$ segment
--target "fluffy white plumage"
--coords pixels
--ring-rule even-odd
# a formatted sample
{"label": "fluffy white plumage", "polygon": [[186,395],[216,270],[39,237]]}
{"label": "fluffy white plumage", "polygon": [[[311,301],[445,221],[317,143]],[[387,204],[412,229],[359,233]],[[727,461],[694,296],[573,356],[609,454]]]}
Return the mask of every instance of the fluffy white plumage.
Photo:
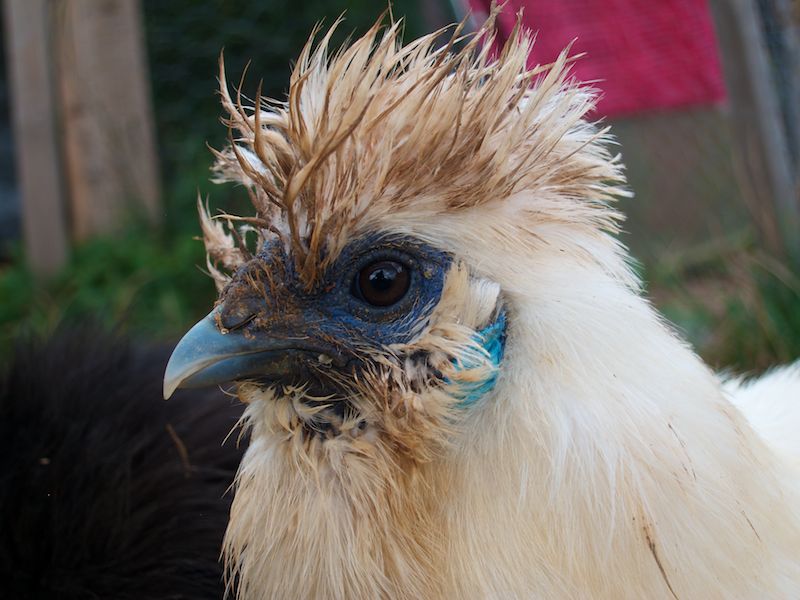
{"label": "fluffy white plumage", "polygon": [[[777,371],[757,383],[722,382],[663,321],[642,294],[623,246],[614,238],[619,216],[608,203],[621,192],[620,163],[607,152],[607,137],[583,120],[594,96],[567,79],[563,56],[539,82],[524,66],[531,40],[515,34],[495,64],[470,40],[461,51],[435,50],[433,36],[399,47],[396,27],[380,35],[377,28],[332,59],[306,48],[293,75],[289,103],[244,109],[223,92],[223,99],[238,134],[237,145],[218,155],[220,176],[245,183],[254,199],[263,238],[281,237],[307,280],[313,282],[348,241],[369,232],[410,236],[450,253],[456,266],[420,342],[455,354],[499,300],[508,312],[508,342],[496,389],[463,415],[452,412],[452,401],[441,388],[403,386],[400,399],[388,385],[354,399],[367,425],[365,431],[322,440],[302,435],[302,401],[256,385],[239,386],[253,440],[241,466],[225,551],[243,598],[302,598],[800,599],[800,377],[800,367]],[[212,260],[232,255],[223,231],[205,236]],[[388,370],[382,382],[409,375],[381,362]],[[409,347],[387,349],[393,358],[408,355]]]}
{"label": "fluffy white plumage", "polygon": [[800,424],[800,362],[794,365],[772,370],[763,376],[755,379],[735,378],[726,381],[722,384],[734,405],[738,407],[759,435],[766,441],[770,448],[800,472],[800,433],[797,428]]}

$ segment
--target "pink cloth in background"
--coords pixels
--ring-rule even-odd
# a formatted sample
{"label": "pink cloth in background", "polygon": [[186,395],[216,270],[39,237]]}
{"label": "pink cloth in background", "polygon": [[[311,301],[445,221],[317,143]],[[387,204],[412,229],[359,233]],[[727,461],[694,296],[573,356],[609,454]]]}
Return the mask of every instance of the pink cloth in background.
{"label": "pink cloth in background", "polygon": [[[523,8],[523,25],[538,34],[529,61],[529,66],[552,62],[564,47],[576,38],[571,54],[587,53],[572,65],[572,72],[579,81],[590,82],[603,92],[594,116],[622,116],[657,110],[718,104],[726,98],[712,18],[706,0],[508,0],[498,21],[498,42],[502,44],[511,32],[519,9]],[[477,22],[482,22],[489,9],[490,0],[462,0],[472,10]]]}

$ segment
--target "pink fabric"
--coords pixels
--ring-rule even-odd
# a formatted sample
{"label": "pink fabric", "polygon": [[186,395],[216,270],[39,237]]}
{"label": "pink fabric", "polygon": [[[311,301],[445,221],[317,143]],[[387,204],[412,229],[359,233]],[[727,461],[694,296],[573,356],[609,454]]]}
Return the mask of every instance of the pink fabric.
{"label": "pink fabric", "polygon": [[[578,81],[591,82],[603,92],[595,114],[599,116],[619,116],[651,111],[721,103],[726,98],[713,23],[706,0],[508,0],[498,22],[498,42],[504,42],[514,25],[517,12],[523,7],[523,25],[538,33],[528,66],[550,63],[573,40],[572,54],[587,53],[571,68]],[[478,21],[483,22],[491,0],[462,0],[472,11]]]}

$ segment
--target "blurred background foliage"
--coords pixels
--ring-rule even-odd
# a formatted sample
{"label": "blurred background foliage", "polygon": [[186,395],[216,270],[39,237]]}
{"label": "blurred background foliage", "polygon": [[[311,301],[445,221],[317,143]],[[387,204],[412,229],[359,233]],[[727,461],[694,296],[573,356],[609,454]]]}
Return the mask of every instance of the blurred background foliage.
{"label": "blurred background foliage", "polygon": [[[0,269],[0,356],[9,349],[12,339],[23,331],[47,332],[64,320],[93,320],[149,339],[172,340],[209,310],[216,296],[212,281],[201,272],[205,261],[194,207],[198,196],[211,197],[211,206],[245,214],[246,193],[236,187],[211,185],[208,180],[211,155],[205,144],[221,148],[228,133],[222,124],[216,91],[217,63],[222,48],[230,81],[235,83],[251,61],[243,90],[251,96],[262,78],[264,94],[283,100],[292,58],[298,54],[316,22],[332,23],[346,6],[346,20],[339,30],[337,44],[349,34],[366,30],[383,11],[383,3],[372,0],[350,0],[344,3],[319,0],[254,2],[247,0],[142,0],[162,175],[164,220],[157,230],[134,217],[119,235],[89,240],[74,249],[66,269],[48,281],[37,280],[26,268],[19,248]],[[758,369],[800,357],[800,269],[789,261],[768,255],[753,236],[746,234],[672,252],[647,245],[647,231],[638,231],[637,235],[623,237],[645,261],[639,266],[654,302],[713,366],[737,369]],[[431,17],[420,12],[426,0],[394,0],[393,14],[406,17],[405,38],[414,38],[429,29]],[[436,17],[452,20],[449,3],[441,0]]]}

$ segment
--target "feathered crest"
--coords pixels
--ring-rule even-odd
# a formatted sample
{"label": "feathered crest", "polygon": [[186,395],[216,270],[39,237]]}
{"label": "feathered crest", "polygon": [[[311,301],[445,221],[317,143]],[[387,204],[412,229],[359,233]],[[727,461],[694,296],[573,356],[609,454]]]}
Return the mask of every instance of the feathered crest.
{"label": "feathered crest", "polygon": [[[492,56],[495,10],[484,25],[475,33],[463,34],[464,22],[401,45],[401,24],[395,21],[384,27],[379,20],[365,35],[329,56],[329,44],[338,20],[315,46],[315,31],[302,51],[291,77],[287,103],[261,97],[260,90],[251,106],[245,104],[239,91],[232,96],[220,60],[220,91],[232,139],[227,149],[216,153],[216,180],[243,182],[250,194],[257,216],[245,220],[269,235],[279,235],[292,250],[300,276],[309,286],[353,234],[378,224],[382,216],[411,210],[416,217],[454,211],[507,197],[522,190],[545,190],[588,203],[605,203],[620,191],[612,185],[621,180],[618,162],[606,152],[600,132],[581,120],[594,103],[593,93],[567,80],[568,47],[552,65],[528,69],[526,64],[533,37],[521,29],[520,21],[497,56]],[[229,246],[217,251],[214,236],[205,235],[210,255],[231,253]],[[214,233],[205,216],[204,231]]]}

